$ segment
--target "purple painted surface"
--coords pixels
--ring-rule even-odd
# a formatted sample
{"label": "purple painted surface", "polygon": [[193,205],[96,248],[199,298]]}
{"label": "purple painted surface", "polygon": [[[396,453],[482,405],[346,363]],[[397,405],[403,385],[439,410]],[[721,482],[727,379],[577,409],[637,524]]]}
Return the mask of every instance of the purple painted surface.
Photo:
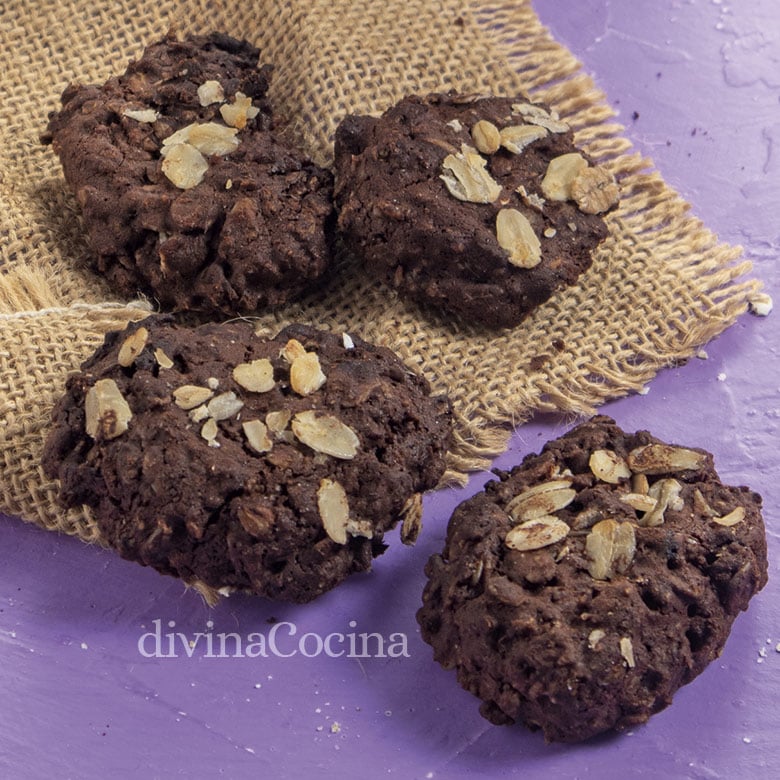
{"label": "purple painted surface", "polygon": [[[181,584],[72,539],[49,534],[13,519],[0,519],[0,691],[0,777],[318,777],[487,778],[773,777],[780,766],[780,599],[777,434],[780,421],[780,371],[777,364],[778,314],[763,319],[747,315],[707,348],[708,358],[662,372],[647,392],[603,407],[626,429],[650,428],[659,437],[712,449],[723,480],[749,485],[764,495],[770,550],[770,583],[737,622],[722,657],[676,697],[674,705],[632,733],[579,746],[550,746],[520,727],[493,727],[477,714],[478,702],[458,687],[453,673],[438,669],[414,624],[427,556],[440,549],[450,510],[484,483],[486,475],[474,476],[467,489],[443,491],[426,499],[423,535],[414,549],[402,548],[396,537],[371,574],[357,577],[312,605],[299,607],[234,596],[212,611]],[[536,0],[534,7],[559,40],[570,47],[608,95],[630,137],[723,240],[742,244],[775,299],[780,285],[776,257],[780,243],[780,12],[775,0],[642,0],[635,2]],[[572,420],[547,416],[521,428],[497,466],[507,466],[565,430]],[[212,655],[220,655],[216,634],[235,631],[245,652],[259,653],[262,633],[268,657],[211,657],[199,632],[215,637]],[[348,658],[349,634],[378,633],[392,644],[386,657]],[[154,623],[166,634],[179,633],[172,658],[152,657]],[[333,656],[314,654],[326,640]],[[235,655],[235,637],[230,637],[225,655]]]}

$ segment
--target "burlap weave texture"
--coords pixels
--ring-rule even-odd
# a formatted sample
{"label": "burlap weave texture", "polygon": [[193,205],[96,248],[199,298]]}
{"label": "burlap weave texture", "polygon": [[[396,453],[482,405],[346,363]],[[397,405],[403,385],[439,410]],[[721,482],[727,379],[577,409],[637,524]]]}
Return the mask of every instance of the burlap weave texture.
{"label": "burlap weave texture", "polygon": [[44,478],[38,465],[52,405],[62,391],[66,377],[101,342],[104,333],[148,314],[148,303],[117,300],[84,263],[88,255],[73,198],[67,193],[56,157],[37,140],[64,87],[72,81],[101,83],[173,26],[181,34],[218,29],[253,42],[276,68],[271,94],[277,112],[286,118],[290,137],[323,165],[331,162],[333,130],[345,113],[380,111],[407,94],[452,89],[470,93],[527,94],[551,104],[575,129],[578,143],[619,177],[622,193],[620,209],[609,218],[611,232],[581,284],[556,296],[519,327],[499,334],[461,327],[403,302],[361,268],[345,259],[340,274],[315,296],[257,320],[258,327],[272,333],[287,322],[304,321],[336,331],[347,331],[392,348],[453,400],[458,425],[448,476],[455,479],[484,466],[504,448],[512,428],[539,410],[590,411],[605,401],[642,388],[661,367],[688,357],[742,314],[759,284],[745,276],[749,268],[738,248],[725,245],[688,213],[688,207],[629,145],[606,100],[568,51],[549,37],[527,2],[498,3],[410,0],[358,3],[341,0],[244,0],[165,2],[147,0],[0,2],[0,364],[0,510],[90,541],[100,541],[86,512],[65,513],[55,505],[56,486]]}

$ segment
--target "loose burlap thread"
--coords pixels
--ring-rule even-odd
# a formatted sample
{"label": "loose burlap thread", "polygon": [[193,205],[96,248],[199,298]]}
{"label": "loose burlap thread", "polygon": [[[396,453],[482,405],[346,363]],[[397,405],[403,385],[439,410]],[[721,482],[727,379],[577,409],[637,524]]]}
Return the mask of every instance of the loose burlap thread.
{"label": "loose burlap thread", "polygon": [[235,0],[174,3],[151,0],[42,0],[34,4],[14,0],[0,4],[0,155],[0,510],[46,527],[100,543],[99,533],[86,510],[63,511],[56,503],[57,486],[43,476],[39,463],[53,405],[63,390],[66,377],[99,345],[105,333],[147,315],[152,307],[144,301],[120,301],[85,264],[89,254],[73,199],[67,192],[56,157],[37,140],[64,87],[72,81],[101,83],[173,26],[180,34],[221,30],[252,41],[276,70],[270,95],[291,139],[323,165],[331,163],[333,131],[344,114],[382,111],[406,94],[454,89],[467,93],[524,94],[551,104],[575,130],[578,144],[620,178],[622,197],[619,209],[609,217],[610,234],[581,283],[555,296],[524,323],[508,332],[490,333],[456,324],[406,303],[355,264],[343,260],[341,272],[318,293],[279,312],[257,316],[258,327],[271,333],[288,322],[303,321],[339,332],[346,331],[391,347],[429,379],[435,390],[451,394],[457,425],[446,478],[459,481],[505,449],[511,430],[538,410],[588,413],[603,402],[642,388],[662,367],[688,357],[742,314],[760,284],[746,276],[749,266],[738,247],[726,246],[689,213],[689,207],[631,147],[605,98],[572,55],[543,29],[529,2],[495,3],[413,0],[355,3],[344,0]]}

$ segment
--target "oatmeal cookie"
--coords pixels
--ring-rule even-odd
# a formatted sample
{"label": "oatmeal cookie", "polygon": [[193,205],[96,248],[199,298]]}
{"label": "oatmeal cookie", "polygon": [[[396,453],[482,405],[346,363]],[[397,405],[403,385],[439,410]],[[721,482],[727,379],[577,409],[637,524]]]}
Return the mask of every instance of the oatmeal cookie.
{"label": "oatmeal cookie", "polygon": [[307,326],[288,326],[274,338],[259,337],[248,322],[234,322],[187,328],[158,316],[108,335],[103,346],[68,380],[66,393],[56,406],[42,462],[48,476],[60,479],[60,499],[65,506],[89,505],[105,541],[126,558],[214,590],[238,590],[294,602],[307,602],[338,584],[350,574],[370,569],[373,558],[385,550],[385,533],[402,520],[402,540],[412,543],[419,528],[422,492],[435,486],[443,474],[450,431],[450,412],[447,398],[431,395],[427,381],[407,368],[393,352],[352,337],[326,333]]}
{"label": "oatmeal cookie", "polygon": [[141,58],[101,86],[71,84],[62,95],[62,108],[51,116],[44,140],[51,143],[61,162],[66,182],[75,194],[91,249],[94,271],[105,277],[115,291],[130,298],[142,293],[153,298],[163,310],[232,314],[279,307],[312,287],[328,270],[331,260],[329,226],[333,215],[331,174],[282,141],[274,131],[267,96],[271,67],[258,67],[259,51],[248,43],[218,33],[178,40],[172,35],[146,48]]}
{"label": "oatmeal cookie", "polygon": [[347,116],[337,128],[335,143],[335,194],[339,230],[347,247],[400,293],[459,316],[463,320],[495,328],[515,326],[556,291],[574,284],[591,263],[593,251],[608,233],[603,215],[617,204],[618,187],[611,174],[574,146],[572,130],[553,112],[522,97],[474,97],[436,94],[406,97],[380,117]]}
{"label": "oatmeal cookie", "polygon": [[428,579],[418,617],[424,640],[433,646],[435,659],[446,668],[456,670],[460,684],[482,700],[481,713],[496,724],[520,721],[533,729],[541,729],[548,741],[576,742],[609,730],[626,730],[671,704],[673,694],[720,655],[735,617],[767,582],[767,552],[760,497],[747,488],[723,485],[715,471],[712,456],[700,449],[666,445],[646,432],[625,433],[610,419],[601,415],[577,427],[486,486],[485,490],[460,505],[452,515],[443,552],[430,558],[426,570]]}

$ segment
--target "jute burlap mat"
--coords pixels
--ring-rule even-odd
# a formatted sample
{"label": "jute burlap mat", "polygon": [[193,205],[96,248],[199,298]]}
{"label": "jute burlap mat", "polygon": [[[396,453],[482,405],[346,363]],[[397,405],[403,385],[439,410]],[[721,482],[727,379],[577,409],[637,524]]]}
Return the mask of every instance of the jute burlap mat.
{"label": "jute burlap mat", "polygon": [[301,320],[389,345],[425,374],[437,390],[451,393],[458,426],[448,477],[455,479],[484,466],[505,448],[511,429],[538,410],[589,411],[604,401],[640,389],[661,367],[687,357],[740,316],[759,284],[744,277],[749,268],[738,248],[723,245],[687,211],[688,207],[631,148],[606,101],[569,52],[549,37],[527,1],[495,5],[444,0],[384,0],[380,3],[325,0],[189,2],[73,0],[12,0],[0,4],[0,399],[0,509],[46,527],[100,541],[86,512],[61,512],[55,502],[56,485],[44,479],[38,464],[52,405],[63,389],[65,378],[101,341],[104,333],[148,314],[148,304],[116,300],[83,261],[88,256],[73,199],[66,191],[57,160],[37,139],[69,81],[102,82],[174,25],[180,34],[218,29],[254,42],[276,69],[272,93],[278,112],[288,117],[289,134],[321,164],[330,162],[333,129],[346,113],[380,111],[407,94],[443,90],[530,95],[553,105],[577,132],[577,142],[618,176],[623,190],[620,208],[610,219],[611,234],[579,286],[556,296],[520,327],[497,335],[459,327],[413,309],[348,262],[324,293],[278,313],[257,318],[259,326],[272,332],[288,321]]}

